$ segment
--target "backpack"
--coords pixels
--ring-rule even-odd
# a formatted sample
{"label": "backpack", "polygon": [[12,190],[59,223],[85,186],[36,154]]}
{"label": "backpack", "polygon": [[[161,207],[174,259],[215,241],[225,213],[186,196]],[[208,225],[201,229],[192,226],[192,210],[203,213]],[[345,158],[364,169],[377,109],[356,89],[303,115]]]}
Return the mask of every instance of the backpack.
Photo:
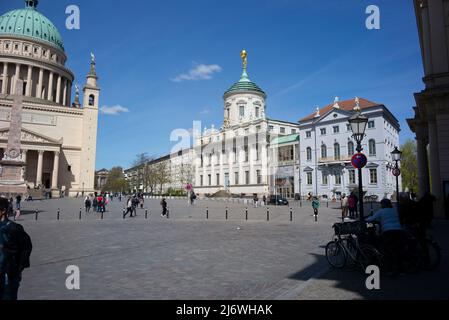
{"label": "backpack", "polygon": [[8,221],[4,226],[0,227],[0,272],[4,272],[11,275],[18,275],[26,268],[30,268],[30,257],[32,250],[32,244],[30,236],[25,232],[22,226],[10,221]]}

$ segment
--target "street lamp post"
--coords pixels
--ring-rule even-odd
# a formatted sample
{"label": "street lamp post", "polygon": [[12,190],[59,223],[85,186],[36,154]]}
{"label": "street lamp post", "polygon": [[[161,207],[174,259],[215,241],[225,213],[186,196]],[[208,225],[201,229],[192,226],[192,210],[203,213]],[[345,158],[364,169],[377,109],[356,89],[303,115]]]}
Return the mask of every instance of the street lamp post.
{"label": "street lamp post", "polygon": [[[362,115],[359,108],[356,114],[350,117],[349,122],[353,135],[352,137],[354,138],[357,144],[356,151],[360,154],[363,149],[362,146],[362,141],[365,136],[365,132],[366,126],[368,122],[368,118]],[[362,167],[360,164],[357,168],[358,169],[359,197],[359,203],[360,221],[363,222],[365,221],[364,212],[363,196]]]}
{"label": "street lamp post", "polygon": [[401,161],[401,157],[402,153],[398,148],[399,147],[395,147],[395,148],[391,153],[393,162],[394,161],[395,161],[394,174],[396,178],[396,196],[397,204],[399,204],[399,181],[400,171],[398,163]]}

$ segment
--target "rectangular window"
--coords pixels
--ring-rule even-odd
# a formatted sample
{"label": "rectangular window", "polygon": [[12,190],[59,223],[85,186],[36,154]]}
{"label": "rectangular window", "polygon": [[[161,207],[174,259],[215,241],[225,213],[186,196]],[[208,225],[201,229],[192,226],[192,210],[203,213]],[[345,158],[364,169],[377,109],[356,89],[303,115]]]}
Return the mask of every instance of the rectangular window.
{"label": "rectangular window", "polygon": [[257,107],[255,109],[255,117],[258,118],[259,118],[260,109],[261,108]]}
{"label": "rectangular window", "polygon": [[240,106],[239,109],[239,113],[240,117],[244,117],[245,115],[245,108],[244,106]]}
{"label": "rectangular window", "polygon": [[291,129],[291,133],[294,134],[296,134],[296,129]]}
{"label": "rectangular window", "polygon": [[233,163],[235,164],[237,161],[237,151],[236,142],[236,138],[233,138]]}
{"label": "rectangular window", "polygon": [[212,185],[211,174],[209,174],[208,177],[208,185],[211,186]]}
{"label": "rectangular window", "polygon": [[220,174],[216,174],[216,185],[220,185]]}
{"label": "rectangular window", "polygon": [[335,184],[337,185],[341,185],[342,181],[341,179],[341,175],[338,173],[336,174],[335,175]]}
{"label": "rectangular window", "polygon": [[311,131],[307,131],[306,134],[306,138],[311,138]]}
{"label": "rectangular window", "polygon": [[334,134],[340,133],[339,132],[339,126],[334,126],[333,129]]}
{"label": "rectangular window", "polygon": [[324,185],[328,185],[328,175],[326,173],[322,173],[322,184]]}
{"label": "rectangular window", "polygon": [[284,127],[281,127],[280,129],[280,133],[283,134],[285,134],[286,130]]}
{"label": "rectangular window", "polygon": [[234,184],[237,185],[239,184],[239,174],[240,173],[236,172],[234,174]]}
{"label": "rectangular window", "polygon": [[203,175],[200,175],[200,186],[203,186]]}
{"label": "rectangular window", "polygon": [[320,130],[321,135],[326,135],[326,128],[323,128],[321,129]]}
{"label": "rectangular window", "polygon": [[307,172],[307,183],[308,185],[312,185],[312,172]]}
{"label": "rectangular window", "polygon": [[245,184],[248,185],[250,184],[250,173],[249,171],[245,171]]}
{"label": "rectangular window", "polygon": [[373,120],[371,121],[369,121],[368,124],[368,129],[374,129],[375,127],[375,121]]}
{"label": "rectangular window", "polygon": [[352,184],[356,184],[356,181],[355,170],[350,170],[348,171],[349,173],[349,183]]}
{"label": "rectangular window", "polygon": [[270,125],[269,127],[269,131],[272,132],[274,131],[274,126]]}
{"label": "rectangular window", "polygon": [[262,180],[261,171],[259,170],[256,171],[257,180],[257,184],[262,184]]}
{"label": "rectangular window", "polygon": [[347,130],[348,132],[352,131],[351,126],[350,124],[347,124]]}
{"label": "rectangular window", "polygon": [[378,183],[377,176],[377,169],[370,169],[370,183],[372,184],[376,184]]}

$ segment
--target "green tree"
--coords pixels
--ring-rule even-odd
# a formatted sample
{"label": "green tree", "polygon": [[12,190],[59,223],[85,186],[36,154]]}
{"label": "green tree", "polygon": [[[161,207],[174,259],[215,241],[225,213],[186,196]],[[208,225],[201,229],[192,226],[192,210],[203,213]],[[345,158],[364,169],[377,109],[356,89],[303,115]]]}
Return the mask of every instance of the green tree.
{"label": "green tree", "polygon": [[402,184],[404,191],[407,187],[411,191],[418,192],[418,177],[417,154],[417,150],[416,143],[413,139],[409,139],[403,144],[401,148],[402,153],[401,164]]}
{"label": "green tree", "polygon": [[123,192],[129,189],[128,183],[124,177],[123,170],[121,167],[113,167],[109,172],[107,181],[105,185],[104,186],[102,191],[114,192]]}

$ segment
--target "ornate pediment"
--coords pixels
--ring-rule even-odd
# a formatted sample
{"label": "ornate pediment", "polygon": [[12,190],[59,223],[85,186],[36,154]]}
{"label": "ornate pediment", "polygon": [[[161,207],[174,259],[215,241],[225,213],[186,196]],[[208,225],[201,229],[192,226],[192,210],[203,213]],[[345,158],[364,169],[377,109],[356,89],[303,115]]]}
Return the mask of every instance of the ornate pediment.
{"label": "ornate pediment", "polygon": [[[54,144],[61,145],[62,143],[62,139],[58,140],[53,139],[37,133],[30,131],[31,130],[22,129],[21,132],[21,142],[24,143],[33,143],[50,144]],[[3,128],[5,129],[0,129],[0,140],[4,140],[8,141],[9,135],[9,128]]]}

